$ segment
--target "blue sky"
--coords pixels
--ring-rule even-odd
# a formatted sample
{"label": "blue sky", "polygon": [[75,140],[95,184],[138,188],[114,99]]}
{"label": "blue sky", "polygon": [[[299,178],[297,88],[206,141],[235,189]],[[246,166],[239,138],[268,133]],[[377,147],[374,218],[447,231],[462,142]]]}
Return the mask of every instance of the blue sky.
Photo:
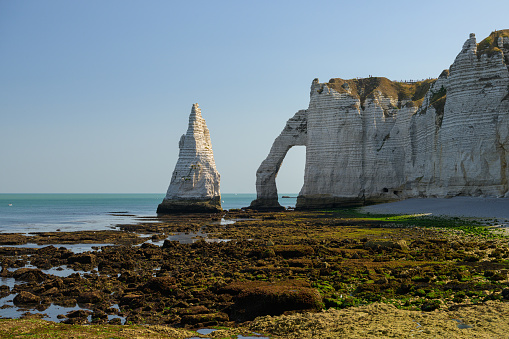
{"label": "blue sky", "polygon": [[[134,1],[0,0],[0,193],[104,193],[165,192],[178,156],[178,140],[187,128],[187,120],[193,103],[198,102],[210,130],[217,168],[221,175],[221,192],[226,193],[255,192],[255,172],[288,119],[298,110],[308,108],[310,82],[318,77],[322,82],[334,77],[345,78],[383,76],[393,80],[436,77],[451,64],[471,32],[475,32],[479,42],[493,30],[509,28],[509,2],[493,0],[487,5],[472,1],[336,1],[322,2],[300,1]],[[291,148],[278,177],[279,192],[298,192],[303,182],[305,148]]]}

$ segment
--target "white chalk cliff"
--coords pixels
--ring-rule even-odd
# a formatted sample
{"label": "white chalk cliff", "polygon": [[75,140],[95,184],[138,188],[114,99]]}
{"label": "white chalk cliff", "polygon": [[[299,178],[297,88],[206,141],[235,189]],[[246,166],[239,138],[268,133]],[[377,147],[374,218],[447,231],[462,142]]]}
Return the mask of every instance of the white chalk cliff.
{"label": "white chalk cliff", "polygon": [[158,206],[157,213],[206,212],[216,212],[221,210],[220,185],[220,176],[216,168],[212,148],[209,131],[203,118],[198,104],[194,104],[191,111],[187,133],[180,138],[179,145],[179,157],[171,178],[167,193],[161,204]]}
{"label": "white chalk cliff", "polygon": [[[297,199],[297,208],[329,207],[397,200],[412,197],[450,197],[459,195],[509,197],[509,30],[495,31],[478,45],[474,33],[467,41],[449,69],[442,72],[439,78],[413,83],[394,82],[384,78],[372,78],[345,80],[337,78],[321,84],[316,78],[311,85],[310,102],[307,110],[300,111],[289,121],[280,136],[276,139],[268,156],[257,171],[257,198],[250,206],[261,209],[281,209],[277,201],[276,175],[288,149],[296,145],[306,145],[306,160],[304,184]],[[300,124],[295,129],[295,118]]]}

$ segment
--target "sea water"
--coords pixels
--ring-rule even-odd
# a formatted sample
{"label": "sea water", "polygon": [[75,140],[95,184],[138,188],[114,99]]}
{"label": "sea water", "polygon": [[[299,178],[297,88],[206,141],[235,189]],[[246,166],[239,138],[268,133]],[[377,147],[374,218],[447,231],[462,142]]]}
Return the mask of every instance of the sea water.
{"label": "sea water", "polygon": [[[165,194],[0,194],[0,233],[23,233],[61,231],[99,230],[116,229],[115,225],[124,224],[131,224],[139,222],[145,217],[155,217],[158,204],[163,200]],[[236,209],[249,206],[252,200],[256,199],[256,194],[221,194],[223,210]],[[294,207],[296,202],[296,194],[279,194],[281,206]],[[282,196],[290,196],[294,198],[282,198]]]}
{"label": "sea water", "polygon": [[[158,205],[162,200],[165,194],[0,194],[0,233],[23,233],[28,235],[32,232],[40,232],[118,229],[114,225],[138,223],[146,217],[156,217],[156,210]],[[236,209],[249,206],[252,200],[256,199],[256,194],[222,194],[222,209]],[[27,310],[14,306],[13,301],[14,294],[10,294],[0,300],[0,318],[19,318]],[[79,306],[67,307],[52,305],[43,311],[30,309],[30,313],[46,313],[43,319],[57,322],[61,320],[57,318],[57,314],[64,314],[74,310],[83,309]],[[73,244],[58,246],[65,246],[76,253],[92,250],[92,246],[105,246],[105,244]],[[294,207],[296,202],[296,194],[280,194],[280,204],[286,207]],[[44,273],[66,276],[75,271],[63,266],[61,271],[52,268]],[[14,278],[0,278],[0,285],[6,285],[12,288],[16,282]],[[29,243],[18,247],[41,247],[46,246]],[[109,315],[108,320],[117,316],[123,324],[126,319],[115,315]],[[281,198],[285,195],[294,198]],[[238,338],[252,338],[240,336]],[[193,238],[188,241],[193,242]]]}

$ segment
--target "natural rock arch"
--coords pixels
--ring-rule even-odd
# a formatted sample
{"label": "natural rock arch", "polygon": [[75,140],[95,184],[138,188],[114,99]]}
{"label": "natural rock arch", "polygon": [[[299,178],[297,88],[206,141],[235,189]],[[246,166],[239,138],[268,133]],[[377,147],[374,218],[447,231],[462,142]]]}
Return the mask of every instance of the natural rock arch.
{"label": "natural rock arch", "polygon": [[261,209],[282,209],[278,202],[275,178],[287,151],[294,145],[306,145],[306,161],[304,184],[297,199],[296,209],[330,208],[392,201],[415,197],[491,196],[509,198],[509,50],[509,30],[491,32],[490,37],[478,43],[472,33],[449,69],[442,72],[438,78],[420,81],[398,82],[380,77],[359,78],[347,80],[334,78],[325,83],[313,79],[308,109],[297,113],[287,124],[280,136],[276,139],[268,156],[257,171],[257,199],[252,202],[251,207]]}
{"label": "natural rock arch", "polygon": [[292,118],[288,120],[285,127],[279,136],[275,140],[267,157],[262,163],[258,169],[256,175],[256,181],[257,199],[252,202],[250,208],[261,210],[283,210],[284,208],[279,204],[278,199],[276,181],[276,177],[283,161],[290,148],[294,146],[307,146],[307,110],[299,110]]}

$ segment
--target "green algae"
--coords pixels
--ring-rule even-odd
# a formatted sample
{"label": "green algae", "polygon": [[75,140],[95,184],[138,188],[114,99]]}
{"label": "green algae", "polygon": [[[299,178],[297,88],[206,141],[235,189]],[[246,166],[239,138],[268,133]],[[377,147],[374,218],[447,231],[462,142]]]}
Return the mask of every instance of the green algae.
{"label": "green algae", "polygon": [[[81,297],[71,293],[90,293],[106,291],[104,303],[119,303],[121,311],[132,324],[156,324],[165,322],[183,326],[231,326],[234,313],[229,311],[243,312],[250,307],[250,303],[239,304],[225,286],[241,283],[247,286],[252,283],[258,285],[260,295],[269,294],[269,286],[300,281],[307,284],[319,294],[323,308],[342,308],[380,302],[393,304],[400,308],[427,310],[450,307],[454,304],[504,299],[503,291],[508,288],[509,252],[505,238],[491,234],[490,229],[479,220],[408,215],[379,215],[362,213],[355,209],[336,209],[316,212],[250,213],[249,219],[226,225],[208,224],[208,222],[188,224],[190,217],[152,224],[145,223],[139,227],[145,232],[153,229],[169,234],[181,229],[199,230],[213,238],[233,239],[229,242],[208,243],[203,239],[189,245],[167,240],[161,247],[150,244],[135,247],[131,246],[108,248],[93,252],[94,260],[88,265],[114,277],[90,275],[83,279],[67,279],[76,289],[66,291],[72,299]],[[64,264],[63,252],[54,251],[50,262]],[[42,288],[32,285],[19,286],[33,293],[42,290],[48,290],[49,286]],[[224,217],[238,218],[241,212],[231,212]],[[6,252],[4,263],[15,264],[9,257]],[[35,252],[30,259],[36,261],[42,258]],[[162,280],[167,285],[153,284]],[[190,315],[188,308],[197,311]]]}

